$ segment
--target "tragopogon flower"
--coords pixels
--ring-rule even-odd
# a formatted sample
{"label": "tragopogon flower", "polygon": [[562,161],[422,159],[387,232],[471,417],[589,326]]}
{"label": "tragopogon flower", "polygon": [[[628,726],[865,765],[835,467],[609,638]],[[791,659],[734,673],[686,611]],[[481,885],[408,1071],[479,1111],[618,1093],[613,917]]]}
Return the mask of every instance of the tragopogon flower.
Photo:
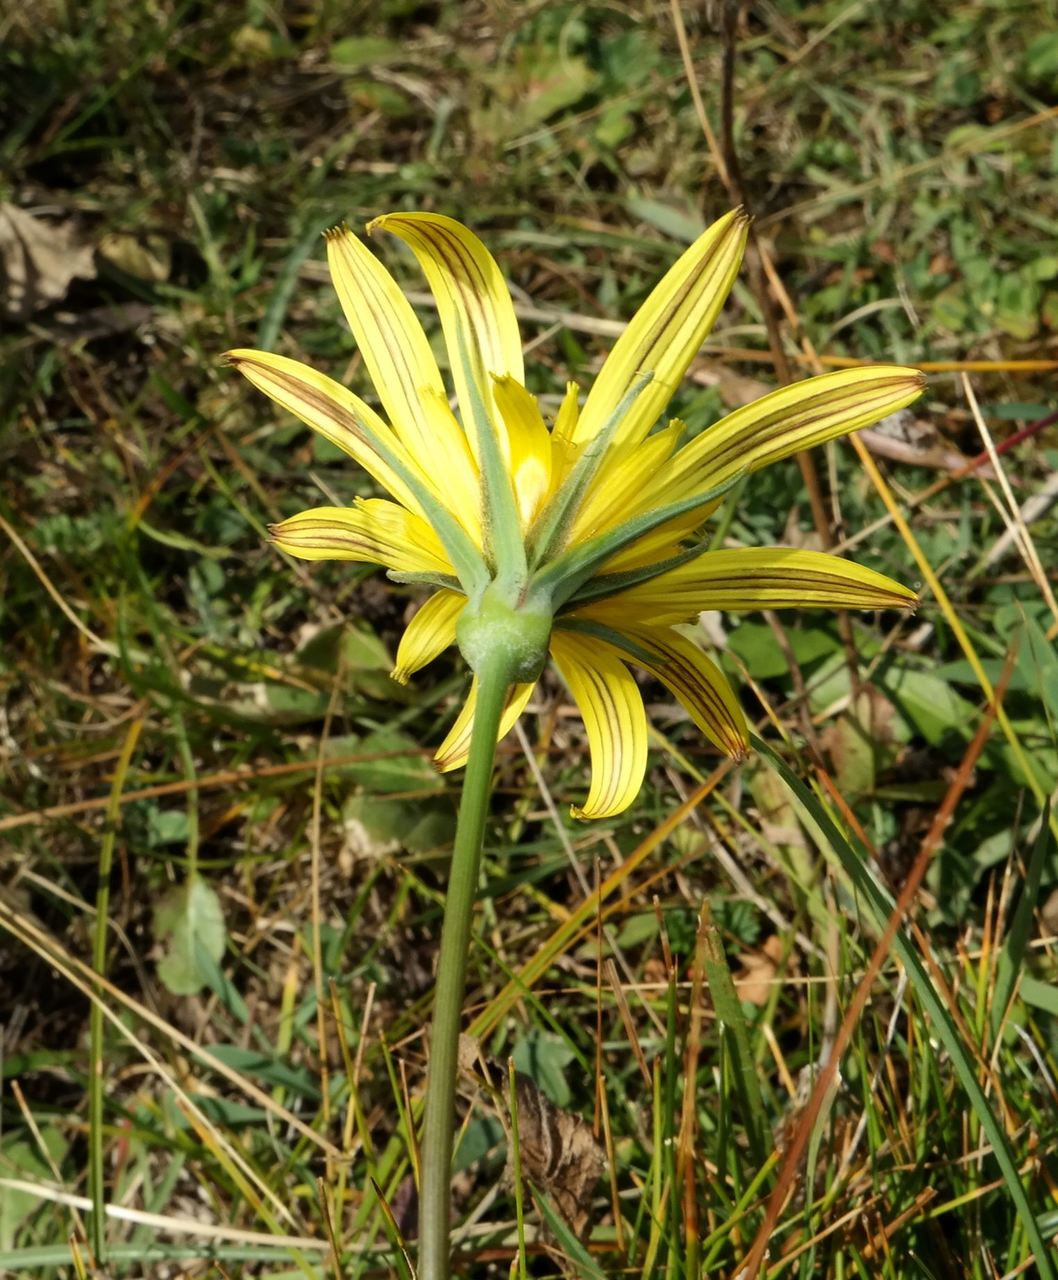
{"label": "tragopogon flower", "polygon": [[306,511],[272,527],[275,544],[295,557],[378,563],[397,581],[437,587],[402,635],[393,676],[402,683],[456,642],[475,673],[467,701],[435,758],[442,769],[455,769],[467,759],[479,675],[497,648],[505,649],[511,686],[501,737],[526,707],[548,651],[583,714],[593,767],[589,795],[575,815],[600,818],[622,812],[637,795],[647,763],[647,725],[640,689],[629,668],[643,668],[668,687],[709,740],[735,758],[748,749],[745,717],[723,673],[679,627],[709,608],[736,611],[807,606],[872,609],[913,607],[916,594],[878,572],[821,552],[780,548],[710,550],[701,529],[737,478],[793,453],[872,424],[917,398],[924,380],[913,368],[874,366],[828,373],[767,394],[684,443],[682,422],[657,423],[726,300],[745,252],[748,220],[737,210],[715,221],[663,277],[615,345],[582,405],[572,382],[550,427],[525,385],[522,348],[510,293],[491,254],[468,229],[448,217],[420,212],[384,214],[367,227],[391,232],[411,247],[436,298],[458,410],[454,412],[426,334],[401,290],[376,257],[344,226],[326,234],[332,279],[386,418],[332,379],[293,359],[254,350],[233,350],[227,357],[256,387],[356,460],[392,497]]}

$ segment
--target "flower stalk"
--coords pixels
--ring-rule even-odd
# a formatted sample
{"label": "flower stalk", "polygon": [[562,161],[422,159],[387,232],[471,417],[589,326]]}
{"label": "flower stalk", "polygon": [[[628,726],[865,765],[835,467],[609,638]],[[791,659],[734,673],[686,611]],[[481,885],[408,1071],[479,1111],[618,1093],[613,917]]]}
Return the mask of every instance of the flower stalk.
{"label": "flower stalk", "polygon": [[516,672],[510,651],[501,646],[483,655],[478,670],[478,695],[469,755],[462,790],[447,893],[438,963],[426,1091],[422,1147],[419,1228],[419,1280],[449,1280],[451,1170],[461,1013],[464,999],[471,927],[492,783],[492,774],[500,722]]}

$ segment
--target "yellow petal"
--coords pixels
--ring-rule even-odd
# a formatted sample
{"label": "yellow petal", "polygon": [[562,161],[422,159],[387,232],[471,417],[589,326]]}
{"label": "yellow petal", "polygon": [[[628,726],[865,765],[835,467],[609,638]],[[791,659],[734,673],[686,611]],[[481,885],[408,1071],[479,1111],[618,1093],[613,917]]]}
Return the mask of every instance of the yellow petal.
{"label": "yellow petal", "polygon": [[577,383],[573,381],[567,381],[565,394],[558,410],[553,426],[552,434],[554,438],[572,442],[576,433],[579,416],[579,388]]}
{"label": "yellow petal", "polygon": [[329,268],[338,297],[376,391],[394,430],[428,475],[436,475],[431,434],[421,415],[420,402],[423,391],[444,397],[445,387],[426,335],[409,302],[383,265],[347,227],[341,226],[325,233]]}
{"label": "yellow petal", "polygon": [[482,484],[477,465],[473,458],[467,439],[446,398],[430,392],[424,392],[421,409],[423,423],[431,438],[431,461],[427,479],[435,495],[451,513],[479,549],[483,546]]}
{"label": "yellow petal", "polygon": [[[435,765],[443,772],[448,772],[464,765],[469,755],[477,695],[478,681],[476,675],[472,680],[469,694],[452,728],[434,756]],[[524,709],[535,687],[535,682],[512,685],[509,692],[507,704],[502,717],[496,741],[502,740],[514,725]]]}
{"label": "yellow petal", "polygon": [[[609,450],[572,525],[570,543],[578,543],[603,532],[627,520],[640,509],[640,501],[644,488],[656,471],[672,454],[684,430],[684,424],[675,419],[670,425],[639,442],[616,445]],[[701,523],[703,519],[700,513],[695,513],[695,523]]]}
{"label": "yellow petal", "polygon": [[752,472],[793,453],[866,427],[916,400],[924,388],[924,377],[916,370],[899,366],[872,366],[824,374],[775,391],[738,410],[707,429],[677,453],[656,478],[644,497],[644,502],[669,502],[721,483],[739,471]]}
{"label": "yellow petal", "polygon": [[332,277],[344,311],[380,399],[398,437],[418,464],[433,492],[459,521],[477,546],[481,547],[480,478],[465,434],[448,406],[443,380],[424,331],[403,293],[381,263],[346,227],[327,232],[327,250]]}
{"label": "yellow petal", "polygon": [[879,609],[915,607],[917,594],[888,577],[851,561],[821,552],[783,548],[753,548],[709,551],[698,558],[619,593],[584,606],[577,614],[626,630],[626,623],[639,621],[664,624],[690,620],[703,610],[719,609],[737,612],[767,609],[809,607]]}
{"label": "yellow petal", "polygon": [[638,379],[648,371],[654,376],[634,403],[615,438],[615,443],[642,440],[660,416],[717,318],[738,273],[748,233],[748,220],[739,209],[720,218],[684,253],[654,289],[608,355],[581,412],[574,439],[579,442],[594,437]]}
{"label": "yellow petal", "polygon": [[495,413],[491,375],[507,375],[524,384],[521,340],[510,294],[496,261],[478,238],[459,222],[439,214],[413,212],[385,214],[369,223],[369,233],[378,228],[391,232],[407,243],[417,257],[437,302],[462,418],[477,459],[481,457],[476,438],[478,427],[474,404],[480,401],[489,412],[505,460],[507,456],[506,442]]}
{"label": "yellow petal", "polygon": [[455,641],[457,620],[466,604],[466,597],[459,593],[442,589],[430,597],[416,613],[402,635],[398,648],[392,678],[400,684],[407,684],[410,676],[434,660]]}
{"label": "yellow petal", "polygon": [[551,479],[548,498],[558,492],[576,462],[580,449],[573,441],[579,414],[579,387],[575,382],[569,381],[551,431]]}
{"label": "yellow petal", "polygon": [[574,817],[601,818],[619,814],[633,802],[642,784],[647,760],[647,721],[639,688],[622,661],[613,655],[609,648],[583,636],[554,631],[549,649],[582,714],[589,743],[592,775],[588,798],[583,807],[570,810]]}
{"label": "yellow petal", "polygon": [[748,750],[748,734],[744,714],[724,674],[692,641],[671,628],[645,627],[626,627],[621,629],[642,651],[650,654],[653,661],[647,662],[637,655],[627,658],[651,672],[674,694],[706,737],[728,756],[741,760]]}
{"label": "yellow petal", "polygon": [[403,505],[421,515],[421,508],[406,485],[380,456],[371,443],[370,436],[378,439],[414,473],[417,468],[385,422],[368,406],[340,384],[299,361],[261,351],[238,349],[226,353],[226,360],[267,396],[354,459]]}
{"label": "yellow petal", "polygon": [[686,547],[688,541],[722,503],[722,498],[692,512],[668,520],[626,547],[608,560],[602,568],[600,574],[622,573],[664,561],[676,555]]}
{"label": "yellow petal", "polygon": [[510,468],[516,500],[523,531],[529,528],[547,496],[551,486],[552,445],[550,436],[539,409],[536,398],[511,377],[495,378],[494,393],[497,405],[507,430],[510,452]]}
{"label": "yellow petal", "polygon": [[354,508],[326,507],[305,511],[271,527],[272,540],[282,550],[295,557],[307,560],[343,560],[376,563],[400,572],[454,574],[453,569],[435,532],[426,521],[394,503],[379,499],[359,500]]}

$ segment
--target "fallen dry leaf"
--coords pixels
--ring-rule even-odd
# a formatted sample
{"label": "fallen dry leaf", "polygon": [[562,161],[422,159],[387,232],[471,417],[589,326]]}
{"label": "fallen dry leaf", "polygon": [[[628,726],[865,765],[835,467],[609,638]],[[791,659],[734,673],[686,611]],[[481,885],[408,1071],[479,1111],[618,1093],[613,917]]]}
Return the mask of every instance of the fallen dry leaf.
{"label": "fallen dry leaf", "polygon": [[[517,1107],[520,1160],[523,1177],[550,1197],[558,1211],[576,1234],[583,1237],[589,1225],[589,1211],[592,1192],[603,1171],[605,1156],[589,1125],[579,1116],[553,1104],[527,1075],[515,1071],[515,1095]],[[511,1120],[507,1068],[494,1059],[482,1057],[478,1043],[468,1036],[461,1035],[459,1050],[460,1069],[481,1082],[476,1067],[490,1068],[495,1074],[489,1085],[494,1095],[503,1099],[504,1108],[500,1118],[509,1134]],[[510,1146],[506,1176],[513,1177]]]}
{"label": "fallen dry leaf", "polygon": [[555,1106],[526,1075],[516,1071],[515,1082],[521,1167],[523,1175],[549,1196],[562,1216],[578,1236],[583,1236],[588,1228],[591,1195],[603,1171],[604,1155],[589,1125],[578,1115]]}
{"label": "fallen dry leaf", "polygon": [[65,297],[73,278],[91,279],[96,275],[92,247],[82,242],[71,223],[48,223],[6,201],[0,204],[0,279],[2,283],[0,306],[6,319],[21,321]]}
{"label": "fallen dry leaf", "polygon": [[769,998],[783,952],[783,944],[778,935],[770,935],[758,951],[746,953],[742,958],[742,968],[733,979],[739,998],[758,1006],[763,1006]]}

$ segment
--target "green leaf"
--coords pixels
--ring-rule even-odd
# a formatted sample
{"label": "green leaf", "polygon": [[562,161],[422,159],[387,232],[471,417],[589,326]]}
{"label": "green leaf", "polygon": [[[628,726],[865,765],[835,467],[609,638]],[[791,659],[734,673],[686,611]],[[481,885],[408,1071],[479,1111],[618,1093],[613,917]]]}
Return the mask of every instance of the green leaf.
{"label": "green leaf", "polygon": [[1058,722],[1058,654],[1037,619],[1029,615],[1024,618],[1025,641],[1019,655],[1018,667],[1024,673],[1031,688],[1040,695],[1042,702],[1054,719]]}
{"label": "green leaf", "polygon": [[1025,76],[1032,82],[1050,81],[1058,84],[1058,33],[1047,31],[1038,35],[1030,41],[1025,51],[1023,64]]}
{"label": "green leaf", "polygon": [[293,1066],[279,1058],[245,1046],[221,1043],[210,1046],[210,1052],[223,1063],[254,1081],[287,1089],[297,1096],[306,1099],[319,1099],[320,1092],[317,1080],[307,1068]]}
{"label": "green leaf", "polygon": [[[728,648],[745,663],[751,675],[758,679],[770,679],[788,674],[789,667],[786,657],[776,643],[774,633],[766,624],[742,620],[728,635]],[[819,627],[787,627],[786,634],[796,660],[802,668],[840,649],[840,642],[835,635]]]}
{"label": "green leaf", "polygon": [[901,715],[932,745],[936,745],[951,731],[965,737],[976,716],[974,705],[954,691],[948,683],[932,673],[917,671],[905,666],[893,666],[880,675],[878,682]]}
{"label": "green leaf", "polygon": [[517,1070],[527,1075],[556,1106],[565,1109],[569,1107],[572,1096],[564,1074],[565,1069],[576,1056],[562,1038],[540,1032],[536,1027],[525,1036],[516,1042],[511,1055]]}
{"label": "green leaf", "polygon": [[891,704],[872,687],[864,687],[846,710],[827,731],[826,737],[840,791],[852,800],[874,794],[877,773],[894,754],[894,714]]}
{"label": "green leaf", "polygon": [[522,45],[517,51],[515,66],[502,68],[491,78],[500,98],[507,100],[513,124],[518,128],[525,129],[538,124],[578,102],[598,82],[599,76],[582,58],[566,56],[558,49],[548,44]]}
{"label": "green leaf", "polygon": [[176,530],[166,530],[155,527],[144,520],[140,520],[137,527],[142,534],[163,545],[204,557],[210,560],[223,560],[234,553],[226,547],[208,545]]}
{"label": "green leaf", "polygon": [[446,789],[444,781],[425,754],[420,743],[398,730],[382,728],[372,732],[360,739],[355,751],[367,755],[374,755],[378,758],[355,762],[348,765],[348,774],[369,792],[383,793],[427,790],[433,792],[442,792]]}
{"label": "green leaf", "polygon": [[455,816],[452,805],[442,797],[409,805],[407,800],[360,794],[349,798],[343,810],[343,821],[349,846],[356,854],[368,857],[378,857],[403,849],[422,856],[450,850],[455,833]]}
{"label": "green leaf", "polygon": [[[51,1182],[53,1174],[36,1145],[22,1140],[6,1140],[0,1146],[0,1164],[7,1175],[35,1182]],[[18,1228],[31,1218],[42,1203],[41,1197],[29,1192],[0,1186],[0,1249],[11,1250],[18,1235]],[[48,1126],[42,1128],[40,1136],[53,1161],[60,1163],[68,1148],[67,1142],[56,1129]]]}
{"label": "green leaf", "polygon": [[201,878],[197,877],[167,893],[155,909],[153,926],[156,939],[166,945],[166,954],[157,965],[158,977],[173,995],[193,995],[207,985],[225,950],[226,932],[222,908],[218,896]]}
{"label": "green leaf", "polygon": [[335,41],[330,47],[330,60],[345,70],[370,69],[404,59],[406,55],[405,47],[402,43],[380,36],[352,36]]}
{"label": "green leaf", "polygon": [[626,201],[629,211],[635,216],[674,240],[690,245],[706,230],[706,224],[700,214],[688,205],[682,208],[651,198],[632,196]]}
{"label": "green leaf", "polygon": [[957,282],[947,286],[936,295],[931,304],[931,316],[934,323],[953,333],[961,333],[970,319],[971,307],[963,282]]}
{"label": "green leaf", "polygon": [[495,1115],[477,1114],[466,1127],[462,1134],[454,1159],[453,1172],[457,1173],[471,1166],[498,1148],[504,1139],[504,1128]]}
{"label": "green leaf", "polygon": [[1023,979],[1020,991],[1021,998],[1027,1003],[1046,1012],[1054,1017],[1058,1017],[1058,987],[1053,983],[1048,983],[1029,975]]}
{"label": "green leaf", "polygon": [[1005,275],[999,283],[994,321],[1002,330],[1018,340],[1026,341],[1038,331],[1042,291],[1038,282],[1025,273],[1018,272]]}
{"label": "green leaf", "polygon": [[175,809],[163,810],[153,803],[145,806],[147,825],[146,835],[149,846],[155,848],[168,844],[187,844],[190,827],[188,815],[185,809]]}
{"label": "green leaf", "polygon": [[656,912],[643,912],[630,915],[623,925],[617,939],[618,946],[622,949],[627,949],[638,946],[656,937],[659,927]]}

